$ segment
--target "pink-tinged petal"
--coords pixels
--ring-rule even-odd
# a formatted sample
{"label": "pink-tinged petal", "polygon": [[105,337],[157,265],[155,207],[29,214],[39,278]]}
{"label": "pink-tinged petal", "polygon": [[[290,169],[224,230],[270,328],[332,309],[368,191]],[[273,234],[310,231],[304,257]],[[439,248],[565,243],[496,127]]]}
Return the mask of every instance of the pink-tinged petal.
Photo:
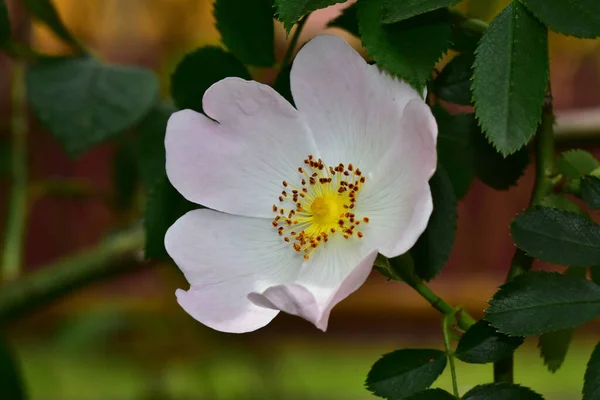
{"label": "pink-tinged petal", "polygon": [[369,275],[378,252],[363,245],[339,238],[335,238],[322,248],[317,249],[311,259],[302,265],[298,279],[293,283],[272,286],[262,292],[250,293],[249,298],[253,303],[261,306],[299,316],[311,322],[318,328],[325,331],[327,327],[330,313],[334,306],[359,288],[365,281]]}
{"label": "pink-tinged petal", "polygon": [[425,229],[433,208],[430,188],[428,182],[436,169],[437,157],[436,151],[437,125],[429,107],[421,100],[411,100],[404,110],[402,119],[398,129],[398,137],[390,143],[388,151],[375,171],[370,174],[357,202],[357,213],[370,219],[370,223],[361,225],[366,241],[377,247],[382,254],[388,257],[394,257],[404,253],[411,248]]}
{"label": "pink-tinged petal", "polygon": [[308,129],[295,109],[269,86],[237,78],[227,78],[216,83],[207,90],[203,99],[204,110],[213,120],[191,110],[180,111],[172,115],[169,121],[165,140],[166,154],[166,168],[169,179],[176,189],[189,200],[217,210],[233,214],[257,217],[272,217],[271,208],[280,194],[283,180],[290,180],[298,176],[297,169],[308,154],[316,154]]}
{"label": "pink-tinged petal", "polygon": [[302,48],[295,59],[291,73],[291,88],[296,106],[310,127],[321,156],[326,164],[332,165],[352,163],[364,172],[372,171],[379,163],[390,143],[397,134],[402,111],[410,100],[420,98],[419,94],[407,84],[396,79],[381,71],[375,65],[368,65],[360,55],[341,38],[329,35],[322,35],[313,39]]}
{"label": "pink-tinged petal", "polygon": [[271,286],[295,280],[303,260],[274,231],[269,220],[234,216],[210,210],[194,210],[181,217],[168,231],[165,238],[165,245],[169,254],[183,272],[191,287],[189,291],[177,290],[178,303],[194,318],[204,324],[219,331],[239,333],[253,331],[266,325],[277,315],[277,311],[256,306],[248,300],[247,295],[252,292],[264,290]]}

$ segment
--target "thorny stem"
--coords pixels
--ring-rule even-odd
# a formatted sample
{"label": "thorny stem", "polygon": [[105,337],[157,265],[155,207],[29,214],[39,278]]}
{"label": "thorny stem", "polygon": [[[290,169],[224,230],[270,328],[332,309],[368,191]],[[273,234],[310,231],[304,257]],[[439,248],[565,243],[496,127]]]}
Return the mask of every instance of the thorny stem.
{"label": "thorny stem", "polygon": [[116,234],[88,250],[46,266],[39,267],[36,271],[23,276],[14,281],[6,283],[0,287],[0,322],[5,323],[17,318],[39,306],[61,297],[70,291],[92,282],[128,271],[141,264],[136,261],[136,254],[140,252],[144,244],[144,232],[140,227],[131,230]]}
{"label": "thorny stem", "polygon": [[[536,161],[535,165],[536,171],[536,178],[530,202],[530,206],[538,205],[543,199],[546,196],[552,192],[554,187],[556,171],[554,162],[555,154],[554,119],[552,95],[550,85],[547,91],[542,110],[542,115],[540,124],[535,137]],[[533,263],[533,259],[521,250],[517,249],[513,258],[507,278],[507,282],[531,269]],[[494,381],[512,383],[514,379],[514,358],[512,354],[511,356],[494,363]]]}
{"label": "thorny stem", "polygon": [[445,348],[448,360],[450,367],[452,383],[454,395],[456,399],[460,399],[460,397],[458,389],[456,373],[454,359],[454,353],[452,349],[450,335],[451,329],[453,322],[454,318],[452,314],[445,314],[442,321],[442,329],[444,340]]}
{"label": "thorny stem", "polygon": [[310,15],[310,13],[301,19],[296,25],[295,30],[286,52],[281,63],[280,67],[280,71],[282,71],[290,65],[298,41],[302,31]]}
{"label": "thorny stem", "polygon": [[23,245],[27,216],[27,196],[28,192],[27,183],[27,142],[28,128],[24,74],[24,64],[20,62],[14,62],[12,72],[11,104],[12,110],[11,129],[10,182],[4,242],[2,257],[2,280],[7,281],[15,279],[18,275],[21,267]]}

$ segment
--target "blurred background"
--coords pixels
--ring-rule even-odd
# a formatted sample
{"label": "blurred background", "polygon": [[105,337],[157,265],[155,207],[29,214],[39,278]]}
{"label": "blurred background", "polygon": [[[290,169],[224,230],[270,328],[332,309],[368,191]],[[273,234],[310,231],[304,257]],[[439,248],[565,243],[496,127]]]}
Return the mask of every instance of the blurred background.
{"label": "blurred background", "polygon": [[[384,353],[403,347],[439,347],[441,343],[440,315],[408,287],[375,275],[355,294],[335,308],[326,334],[302,319],[281,315],[261,331],[243,335],[222,334],[205,328],[180,309],[175,300],[175,289],[188,287],[180,272],[171,263],[145,262],[141,251],[117,262],[125,265],[119,275],[85,286],[4,326],[5,338],[16,355],[31,400],[320,399],[370,399],[362,384],[371,365]],[[101,146],[72,161],[56,142],[31,116],[29,147],[29,181],[67,178],[84,188],[76,196],[56,193],[30,203],[25,246],[25,274],[95,244],[124,224],[131,217],[114,206],[114,179],[112,168],[116,148],[113,142]],[[167,97],[170,73],[185,53],[205,44],[219,44],[219,35],[214,27],[211,0],[53,0],[61,16],[76,37],[107,61],[153,68],[161,78],[161,93]],[[488,300],[504,280],[514,249],[508,229],[511,219],[527,205],[534,177],[530,168],[516,186],[507,191],[496,191],[476,181],[459,206],[458,236],[449,264],[430,286],[450,304],[463,306],[479,318]],[[597,154],[593,128],[584,125],[600,113],[600,40],[582,40],[551,34],[551,79],[559,121],[583,126],[564,135],[559,127],[559,148],[583,147]],[[516,382],[530,385],[548,399],[579,399],[586,362],[598,338],[599,323],[592,323],[577,330],[563,367],[553,375],[544,366],[534,337],[516,352]],[[346,33],[324,27],[347,3],[313,13],[301,37],[301,44],[322,31],[342,35],[359,49],[360,41]],[[0,54],[0,141],[8,135],[10,110],[10,58]],[[492,366],[457,363],[460,392],[492,378]],[[36,48],[56,55],[68,50],[46,27],[31,25],[31,43]],[[505,0],[468,1],[459,6],[468,14],[488,21],[509,2]],[[29,23],[17,0],[8,2],[15,28]],[[287,48],[286,36],[280,23],[275,24],[279,60]],[[253,69],[255,79],[272,84],[275,70]],[[6,210],[6,180],[0,182],[0,210]],[[448,370],[434,386],[450,388]],[[0,227],[7,217],[1,212]]]}

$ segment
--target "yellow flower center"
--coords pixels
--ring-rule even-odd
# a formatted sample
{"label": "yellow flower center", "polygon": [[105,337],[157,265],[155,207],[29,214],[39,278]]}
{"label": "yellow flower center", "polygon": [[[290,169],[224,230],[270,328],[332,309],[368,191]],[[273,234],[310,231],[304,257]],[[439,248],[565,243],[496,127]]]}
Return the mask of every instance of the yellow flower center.
{"label": "yellow flower center", "polygon": [[326,166],[320,158],[316,160],[311,154],[304,161],[305,167],[298,167],[301,185],[293,185],[286,181],[282,182],[284,189],[278,199],[280,205],[273,205],[273,211],[276,215],[272,223],[283,240],[291,244],[294,250],[302,254],[308,260],[318,246],[327,242],[332,235],[340,234],[346,239],[355,236],[361,239],[364,235],[358,228],[361,223],[368,223],[369,219],[365,217],[359,218],[353,212],[359,194],[366,180],[361,171],[350,163],[346,166],[341,163],[336,166]]}

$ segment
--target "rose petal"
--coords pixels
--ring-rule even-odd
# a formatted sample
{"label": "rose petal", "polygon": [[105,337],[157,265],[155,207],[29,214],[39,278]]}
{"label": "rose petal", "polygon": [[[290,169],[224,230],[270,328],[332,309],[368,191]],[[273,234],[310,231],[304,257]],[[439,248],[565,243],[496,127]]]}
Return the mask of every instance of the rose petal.
{"label": "rose petal", "polygon": [[248,298],[255,304],[299,316],[313,323],[318,329],[327,330],[329,315],[334,306],[359,288],[368,277],[377,254],[377,250],[369,250],[366,246],[337,237],[332,239],[335,243],[328,242],[323,248],[318,248],[311,259],[301,267],[300,275],[294,283],[277,285],[270,287],[261,293],[257,292],[249,294]]}
{"label": "rose petal", "polygon": [[166,249],[182,271],[191,286],[190,291],[177,290],[177,297],[180,304],[190,315],[207,326],[220,331],[241,333],[256,330],[266,325],[277,315],[277,311],[256,306],[247,299],[247,294],[254,291],[262,291],[270,286],[295,280],[303,260],[274,231],[269,220],[234,216],[210,210],[194,210],[181,217],[168,231],[165,238]]}
{"label": "rose petal", "polygon": [[313,132],[318,149],[325,163],[332,165],[352,163],[364,172],[370,171],[377,166],[393,138],[397,135],[402,111],[410,99],[420,99],[419,94],[407,84],[396,79],[381,71],[375,65],[368,65],[360,55],[341,38],[329,35],[323,35],[314,38],[301,49],[294,62],[291,73],[291,89],[297,108]]}
{"label": "rose petal", "polygon": [[359,195],[356,210],[357,215],[370,218],[370,223],[361,225],[366,241],[377,247],[382,254],[388,257],[394,257],[404,253],[412,247],[426,227],[433,208],[430,188],[428,182],[435,171],[437,159],[436,150],[437,126],[429,107],[420,99],[409,101],[404,111],[396,139],[389,144],[389,150],[376,170],[372,172]]}
{"label": "rose petal", "polygon": [[227,78],[216,83],[205,92],[203,103],[205,112],[217,122],[191,110],[180,111],[172,115],[169,121],[165,140],[166,152],[166,168],[169,179],[176,189],[189,200],[217,210],[239,215],[259,217],[272,217],[272,208],[282,190],[282,180],[290,181],[299,176],[297,170],[308,154],[316,154],[307,128],[294,108],[270,87],[256,82],[235,78]]}

